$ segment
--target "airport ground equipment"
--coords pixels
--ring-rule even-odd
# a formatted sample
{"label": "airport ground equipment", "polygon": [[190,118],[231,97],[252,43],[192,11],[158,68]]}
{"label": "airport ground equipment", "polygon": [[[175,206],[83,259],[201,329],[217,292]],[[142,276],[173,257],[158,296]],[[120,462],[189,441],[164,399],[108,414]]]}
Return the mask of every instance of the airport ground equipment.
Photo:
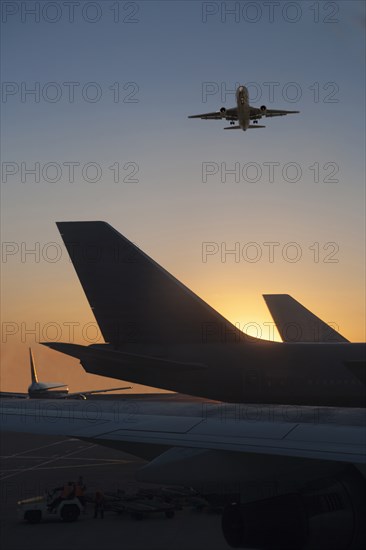
{"label": "airport ground equipment", "polygon": [[60,501],[56,506],[51,508],[50,504],[54,500],[54,496],[48,493],[44,495],[18,501],[18,511],[20,518],[30,523],[35,524],[44,519],[57,517],[66,522],[70,522],[75,521],[79,518],[80,514],[84,509],[78,498],[66,499]]}
{"label": "airport ground equipment", "polygon": [[[111,511],[121,515],[122,514],[130,515],[132,518],[140,520],[153,515],[163,514],[169,519],[174,517],[176,509],[175,504],[167,501],[156,494],[140,494],[139,492],[134,494],[125,494],[122,490],[115,493],[104,493],[105,498],[104,505],[104,511],[106,512]],[[93,498],[87,496],[87,502],[93,502]]]}

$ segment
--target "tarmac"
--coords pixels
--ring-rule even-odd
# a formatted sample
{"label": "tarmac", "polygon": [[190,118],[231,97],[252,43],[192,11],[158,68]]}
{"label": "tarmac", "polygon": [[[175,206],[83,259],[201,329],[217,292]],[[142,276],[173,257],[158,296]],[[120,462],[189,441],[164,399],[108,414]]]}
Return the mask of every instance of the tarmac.
{"label": "tarmac", "polygon": [[75,480],[82,474],[88,492],[99,488],[106,492],[114,492],[118,489],[133,493],[142,488],[153,486],[135,482],[134,472],[143,464],[141,460],[121,452],[78,440],[61,437],[14,433],[2,433],[0,441],[1,468],[0,533],[0,545],[3,550],[70,550],[74,549],[91,550],[173,550],[200,550],[204,548],[225,550],[229,548],[221,533],[221,514],[185,508],[176,512],[174,518],[169,519],[160,514],[139,521],[125,514],[120,515],[106,511],[103,519],[93,519],[93,504],[87,504],[86,514],[82,514],[79,520],[73,523],[66,523],[56,518],[47,519],[36,525],[31,525],[18,518],[17,501],[39,495],[70,480]]}
{"label": "tarmac", "polygon": [[[18,517],[17,500],[43,495],[46,491],[82,476],[88,492],[94,493],[98,488],[105,493],[121,490],[134,495],[138,490],[159,487],[135,481],[134,473],[144,464],[143,460],[117,450],[66,437],[3,432],[0,436],[0,544],[2,550],[155,550],[199,550],[208,548],[212,550],[226,550],[230,548],[225,542],[221,528],[221,514],[186,507],[176,512],[174,518],[169,519],[160,513],[139,521],[126,514],[119,515],[114,512],[106,512],[103,520],[93,518],[93,504],[88,504],[86,512],[75,523],[66,523],[56,518],[47,519],[36,525],[30,525]],[[123,397],[111,396],[107,399],[96,399],[84,401],[71,400],[65,405],[94,414],[96,410],[116,411],[125,414],[171,414],[172,407],[182,415],[218,415],[223,418],[244,418],[248,420],[293,421],[324,423],[335,425],[365,425],[364,409],[350,409],[272,406],[225,405],[186,397],[166,394],[163,399],[161,395]],[[6,407],[19,407],[19,400],[1,400],[0,405]],[[36,400],[25,400],[22,406],[33,408],[41,404]]]}

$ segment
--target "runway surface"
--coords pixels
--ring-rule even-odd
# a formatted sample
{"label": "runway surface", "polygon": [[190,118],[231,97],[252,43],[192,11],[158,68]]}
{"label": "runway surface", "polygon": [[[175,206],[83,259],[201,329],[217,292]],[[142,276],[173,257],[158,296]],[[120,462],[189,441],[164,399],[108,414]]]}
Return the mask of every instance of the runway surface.
{"label": "runway surface", "polygon": [[93,506],[89,505],[87,513],[74,523],[64,523],[58,519],[48,519],[36,525],[30,525],[18,519],[16,501],[42,494],[45,490],[61,485],[82,475],[88,491],[100,488],[106,491],[114,491],[118,488],[133,493],[139,488],[152,487],[134,481],[134,473],[143,462],[121,452],[73,439],[25,434],[3,433],[0,440],[1,462],[0,547],[4,550],[65,550],[72,549],[105,550],[160,550],[183,549],[200,550],[204,548],[217,549],[227,549],[221,530],[220,515],[186,509],[177,511],[174,518],[168,519],[161,514],[138,521],[129,516],[106,512],[104,519],[93,519]]}

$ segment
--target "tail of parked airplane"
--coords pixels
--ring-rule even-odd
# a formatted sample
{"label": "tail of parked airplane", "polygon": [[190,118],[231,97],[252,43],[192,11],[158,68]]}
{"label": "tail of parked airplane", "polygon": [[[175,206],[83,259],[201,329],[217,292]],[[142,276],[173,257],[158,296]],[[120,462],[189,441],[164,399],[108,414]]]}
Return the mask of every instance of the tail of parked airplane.
{"label": "tail of parked airplane", "polygon": [[38,383],[38,378],[35,363],[32,350],[33,349],[29,348],[30,360],[31,373],[31,377],[32,383]]}
{"label": "tail of parked airplane", "polygon": [[57,225],[90,305],[106,342],[113,344],[115,349],[120,349],[124,343],[133,343],[145,345],[166,345],[202,343],[204,335],[219,328],[234,339],[243,338],[243,333],[132,243],[107,223],[98,221],[89,222],[58,222]]}
{"label": "tail of parked airplane", "polygon": [[[31,348],[29,348],[30,359],[31,379],[31,384],[28,389],[29,396],[33,393],[40,392],[44,392],[51,389],[66,388],[68,387],[64,384],[49,382],[39,382],[34,358],[33,353]],[[64,390],[67,391],[69,390]]]}
{"label": "tail of parked airplane", "polygon": [[[46,342],[48,347],[77,358],[87,372],[201,397],[228,402],[271,403],[341,406],[364,406],[364,386],[359,383],[346,385],[349,391],[344,391],[344,379],[356,379],[345,368],[345,363],[360,364],[366,347],[362,344],[285,344],[250,338],[228,321],[132,243],[105,222],[61,222],[57,224],[79,279],[107,344],[80,345],[60,342]],[[323,387],[329,378],[341,381],[341,391],[337,385]],[[308,389],[307,380],[319,380],[319,383]]]}
{"label": "tail of parked airplane", "polygon": [[323,321],[289,295],[285,294],[268,294],[263,296],[270,311],[281,337],[284,342],[347,342],[349,341],[345,338],[329,325]]}

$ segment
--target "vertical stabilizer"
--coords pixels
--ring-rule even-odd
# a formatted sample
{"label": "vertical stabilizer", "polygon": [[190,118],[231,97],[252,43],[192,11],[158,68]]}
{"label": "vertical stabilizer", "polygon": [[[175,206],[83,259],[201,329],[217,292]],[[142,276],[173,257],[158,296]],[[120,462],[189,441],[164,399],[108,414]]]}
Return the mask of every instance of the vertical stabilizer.
{"label": "vertical stabilizer", "polygon": [[318,317],[289,295],[285,294],[268,294],[263,296],[283,341],[288,342],[348,342],[348,340],[344,337],[331,326],[323,321]]}
{"label": "vertical stabilizer", "polygon": [[81,284],[106,342],[112,344],[118,349],[127,343],[146,345],[202,344],[207,327],[223,327],[226,332],[239,340],[242,334],[238,329],[127,239],[106,222],[58,222],[57,225]]}
{"label": "vertical stabilizer", "polygon": [[32,350],[29,348],[30,357],[31,375],[32,383],[38,383],[38,377],[37,375],[35,363]]}

